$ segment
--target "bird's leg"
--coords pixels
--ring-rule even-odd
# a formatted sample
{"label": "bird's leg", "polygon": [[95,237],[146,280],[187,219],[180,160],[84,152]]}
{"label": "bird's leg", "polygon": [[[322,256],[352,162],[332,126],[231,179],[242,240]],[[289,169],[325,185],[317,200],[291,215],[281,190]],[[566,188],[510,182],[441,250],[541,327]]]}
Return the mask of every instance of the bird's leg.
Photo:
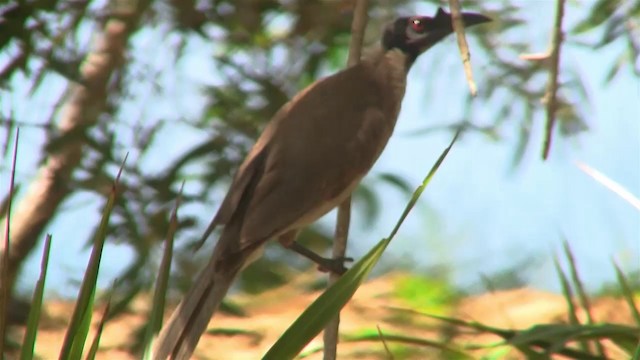
{"label": "bird's leg", "polygon": [[297,231],[291,231],[284,234],[278,239],[282,246],[295,252],[307,258],[317,264],[320,271],[327,272],[332,272],[341,275],[345,273],[347,269],[344,265],[345,262],[353,261],[353,259],[348,257],[338,258],[326,258],[319,255],[306,247],[295,241]]}
{"label": "bird's leg", "polygon": [[353,261],[353,259],[348,257],[336,258],[326,258],[321,256],[309,249],[295,241],[290,244],[287,248],[307,258],[312,261],[318,265],[318,270],[325,272],[332,272],[341,275],[345,273],[348,269],[344,266],[344,262]]}

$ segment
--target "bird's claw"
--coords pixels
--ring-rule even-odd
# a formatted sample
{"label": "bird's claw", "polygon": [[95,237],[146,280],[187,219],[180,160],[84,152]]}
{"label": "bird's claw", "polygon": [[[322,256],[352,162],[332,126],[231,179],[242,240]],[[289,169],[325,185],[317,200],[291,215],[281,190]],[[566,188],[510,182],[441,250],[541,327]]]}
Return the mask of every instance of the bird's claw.
{"label": "bird's claw", "polygon": [[324,258],[321,263],[318,264],[318,270],[322,272],[329,272],[334,273],[339,275],[343,275],[348,269],[343,265],[347,262],[353,262],[355,259],[348,257],[340,257],[336,258]]}

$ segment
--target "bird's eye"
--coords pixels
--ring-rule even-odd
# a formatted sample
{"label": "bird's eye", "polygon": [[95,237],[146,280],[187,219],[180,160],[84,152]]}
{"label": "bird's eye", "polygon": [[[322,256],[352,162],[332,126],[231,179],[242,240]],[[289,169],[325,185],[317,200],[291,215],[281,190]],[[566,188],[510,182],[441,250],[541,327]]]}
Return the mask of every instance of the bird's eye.
{"label": "bird's eye", "polygon": [[413,31],[418,32],[416,33],[421,33],[425,31],[425,26],[424,22],[421,19],[415,18],[408,20],[410,21],[410,25]]}

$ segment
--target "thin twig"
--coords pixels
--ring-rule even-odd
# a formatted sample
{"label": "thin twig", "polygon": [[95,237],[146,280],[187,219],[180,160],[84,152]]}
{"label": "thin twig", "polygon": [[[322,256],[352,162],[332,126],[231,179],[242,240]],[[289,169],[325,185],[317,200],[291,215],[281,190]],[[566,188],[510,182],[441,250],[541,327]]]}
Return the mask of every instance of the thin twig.
{"label": "thin twig", "polygon": [[477,94],[477,87],[474,81],[470,59],[470,53],[464,30],[464,25],[462,18],[459,1],[457,0],[449,0],[450,7],[453,27],[454,31],[455,31],[458,45],[463,63],[466,79],[469,86],[471,94],[474,98]]}
{"label": "thin twig", "polygon": [[632,206],[638,210],[640,210],[640,197],[636,196],[620,184],[605,175],[601,172],[580,161],[576,161],[575,163],[578,168],[608,189],[612,192],[617,195]]}
{"label": "thin twig", "polygon": [[[362,45],[366,26],[368,18],[367,14],[368,4],[368,0],[358,0],[355,5],[351,31],[351,36],[347,66],[354,66],[360,61]],[[344,258],[346,251],[351,210],[351,197],[349,197],[338,207],[337,222],[335,232],[335,237],[333,247],[333,258]],[[338,338],[340,318],[338,314],[326,327],[323,335],[324,347],[324,360],[336,360]],[[338,280],[340,276],[332,273],[329,280],[329,284],[333,284]]]}
{"label": "thin twig", "polygon": [[362,46],[364,39],[364,35],[368,19],[367,8],[368,10],[368,0],[357,0],[354,11],[354,17],[351,29],[351,36],[349,52],[347,63],[347,67],[353,66],[359,63],[361,58]]}
{"label": "thin twig", "polygon": [[377,324],[376,326],[378,334],[379,337],[384,347],[386,355],[389,360],[393,360],[395,358],[394,357],[389,347],[385,338],[385,335],[383,334],[381,329],[379,325]]}
{"label": "thin twig", "polygon": [[545,131],[545,136],[542,156],[545,161],[548,157],[552,140],[553,129],[556,121],[557,99],[560,52],[563,39],[562,20],[563,22],[565,0],[557,0],[556,13],[552,43],[550,63],[550,71],[546,95],[547,115]]}

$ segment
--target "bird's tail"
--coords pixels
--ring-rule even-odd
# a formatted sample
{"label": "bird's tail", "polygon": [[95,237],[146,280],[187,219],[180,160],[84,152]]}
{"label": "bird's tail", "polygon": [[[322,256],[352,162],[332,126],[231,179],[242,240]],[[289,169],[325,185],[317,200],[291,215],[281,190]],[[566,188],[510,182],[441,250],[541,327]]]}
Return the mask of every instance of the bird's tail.
{"label": "bird's tail", "polygon": [[220,247],[220,242],[225,242],[221,238],[210,261],[199,275],[188,292],[173,313],[168,322],[164,325],[156,342],[153,354],[153,360],[177,359],[175,360],[189,359],[195,348],[202,334],[205,330],[212,316],[219,306],[227,293],[237,275],[249,259],[245,255],[238,256],[224,257],[224,266],[220,266],[221,254],[225,252]]}

